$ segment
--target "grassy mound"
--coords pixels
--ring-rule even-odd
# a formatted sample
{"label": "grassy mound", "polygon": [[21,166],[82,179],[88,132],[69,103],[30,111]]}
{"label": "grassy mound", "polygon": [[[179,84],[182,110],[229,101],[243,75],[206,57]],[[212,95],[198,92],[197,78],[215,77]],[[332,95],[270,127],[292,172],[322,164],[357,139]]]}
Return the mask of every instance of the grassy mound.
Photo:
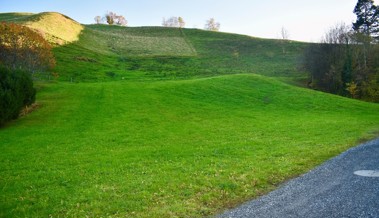
{"label": "grassy mound", "polygon": [[174,81],[158,81],[152,82],[124,81],[103,83],[55,84],[41,84],[38,98],[42,108],[0,131],[1,145],[0,164],[1,174],[0,185],[2,189],[0,211],[1,217],[24,216],[67,216],[80,217],[84,216],[137,217],[197,217],[206,216],[271,190],[279,183],[306,171],[355,144],[359,138],[373,136],[368,134],[379,127],[379,105],[356,101],[287,85],[272,79],[256,75],[232,75],[219,77]]}
{"label": "grassy mound", "polygon": [[73,42],[78,40],[80,34],[84,27],[82,25],[68,17],[59,13],[53,12],[46,12],[37,14],[25,13],[8,13],[0,14],[0,20],[8,22],[12,22],[22,24],[36,30],[42,34],[48,41],[54,44],[61,45]]}

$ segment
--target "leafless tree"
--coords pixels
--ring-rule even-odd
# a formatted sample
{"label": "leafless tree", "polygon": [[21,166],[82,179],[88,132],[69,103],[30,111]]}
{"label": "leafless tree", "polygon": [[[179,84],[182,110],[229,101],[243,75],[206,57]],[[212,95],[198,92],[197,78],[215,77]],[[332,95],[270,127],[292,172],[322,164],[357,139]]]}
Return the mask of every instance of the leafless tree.
{"label": "leafless tree", "polygon": [[181,24],[179,19],[181,19],[181,23],[182,21],[184,24],[184,20],[180,17],[179,18],[174,16],[166,20],[167,19],[163,18],[162,25],[162,26],[167,27],[177,27],[175,28],[181,27]]}
{"label": "leafless tree", "polygon": [[349,26],[344,23],[339,23],[329,28],[329,29],[325,34],[322,40],[322,43],[331,44],[350,44],[351,38],[352,40],[352,35],[351,26]]}
{"label": "leafless tree", "polygon": [[215,21],[215,19],[214,18],[210,18],[210,19],[206,21],[205,28],[206,30],[215,31],[219,31],[220,27],[220,23]]}
{"label": "leafless tree", "polygon": [[106,13],[104,18],[106,22],[110,25],[117,24],[115,25],[125,26],[127,25],[127,21],[124,16],[120,15],[118,15],[115,13],[110,11]]}
{"label": "leafless tree", "polygon": [[110,25],[113,25],[114,24],[114,20],[116,15],[115,13],[110,11],[111,12],[107,12],[104,17],[105,17],[106,22]]}
{"label": "leafless tree", "polygon": [[284,27],[282,27],[281,30],[281,34],[282,40],[288,40],[289,38],[289,34],[288,30]]}
{"label": "leafless tree", "polygon": [[287,29],[283,27],[281,29],[281,39],[282,37],[281,41],[282,51],[284,55],[286,52],[285,47],[287,46],[285,46],[288,41],[289,37],[289,33]]}
{"label": "leafless tree", "polygon": [[120,15],[116,16],[116,24],[122,26],[127,26],[128,23],[124,16]]}
{"label": "leafless tree", "polygon": [[180,28],[184,28],[185,26],[185,22],[183,18],[182,17],[178,17],[178,23]]}
{"label": "leafless tree", "polygon": [[102,22],[102,17],[100,16],[96,16],[94,19],[96,23],[97,24],[101,24]]}

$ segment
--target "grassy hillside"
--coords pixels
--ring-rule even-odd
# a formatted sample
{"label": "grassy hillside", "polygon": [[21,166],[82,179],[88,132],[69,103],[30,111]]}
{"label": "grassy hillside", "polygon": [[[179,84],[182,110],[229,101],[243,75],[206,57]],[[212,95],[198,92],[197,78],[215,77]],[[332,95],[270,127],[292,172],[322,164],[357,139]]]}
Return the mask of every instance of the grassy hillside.
{"label": "grassy hillside", "polygon": [[[0,15],[0,19],[5,21],[16,20],[20,23],[34,27],[55,38],[71,34],[65,38],[67,42],[73,42],[55,48],[57,63],[56,71],[60,76],[61,81],[108,81],[126,79],[162,79],[185,78],[244,73],[253,73],[277,77],[304,77],[304,73],[297,70],[303,48],[307,44],[293,41],[284,42],[279,40],[263,39],[240,35],[206,31],[195,29],[186,29],[155,27],[123,27],[103,25],[85,25],[84,29],[75,22],[63,15],[56,13],[44,13],[27,16],[23,14],[9,13]],[[79,34],[79,40],[76,40]]]}
{"label": "grassy hillside", "polygon": [[[86,25],[81,32],[77,41],[53,48],[57,61],[58,81],[37,81],[39,109],[0,129],[0,217],[203,217],[211,215],[272,190],[279,184],[310,169],[361,141],[370,139],[379,133],[379,105],[344,98],[297,87],[282,83],[277,79],[285,77],[291,79],[304,76],[297,68],[297,63],[306,44],[254,38],[246,36],[197,30],[154,27],[129,28],[100,25]],[[0,14],[0,20],[17,20],[21,23],[31,22],[32,14]],[[41,23],[48,27],[54,24]]]}
{"label": "grassy hillside", "polygon": [[[153,78],[166,79],[244,73],[255,73],[269,76],[296,77],[304,75],[297,68],[301,52],[305,44],[297,42],[289,42],[283,43],[277,40],[270,40],[232,34],[218,33],[193,29],[181,29],[157,27],[142,27],[136,28],[110,27],[102,25],[90,25],[85,28],[78,42],[61,47],[56,48],[55,51],[58,62],[57,72],[61,74],[61,79],[66,81],[72,78],[77,81],[91,81],[118,80],[122,78],[130,79]],[[68,68],[68,63],[72,63],[72,68]],[[286,52],[283,54],[283,46]]]}
{"label": "grassy hillside", "polygon": [[36,30],[40,33],[50,42],[56,45],[61,45],[73,42],[78,40],[80,34],[83,29],[82,25],[68,17],[59,13],[53,12],[45,12],[37,14],[27,13],[0,13],[0,21],[3,21],[17,23],[24,25]]}
{"label": "grassy hillside", "polygon": [[302,173],[353,145],[360,139],[371,137],[379,127],[379,105],[366,103],[285,85],[276,80],[254,75],[233,75],[220,77],[177,81],[85,83],[79,84],[40,84],[39,101],[41,108],[28,116],[12,123],[0,131],[1,199],[0,217],[28,216],[33,217],[57,216],[68,217],[100,216],[129,217],[197,217],[209,215],[227,207],[259,195],[269,190],[282,181]]}
{"label": "grassy hillside", "polygon": [[0,13],[0,20],[6,22],[15,22],[13,23],[21,22],[25,22],[31,15],[35,15],[32,13]]}

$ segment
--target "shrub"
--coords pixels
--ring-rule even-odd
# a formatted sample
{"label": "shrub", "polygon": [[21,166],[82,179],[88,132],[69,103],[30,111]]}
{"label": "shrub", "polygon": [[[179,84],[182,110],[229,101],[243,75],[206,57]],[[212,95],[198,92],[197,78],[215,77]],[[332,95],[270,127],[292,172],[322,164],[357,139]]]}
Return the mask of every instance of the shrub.
{"label": "shrub", "polygon": [[17,69],[21,69],[30,73],[43,72],[47,72],[54,68],[55,64],[55,60],[52,52],[50,44],[39,34],[33,30],[27,27],[21,25],[10,23],[1,22],[0,25],[0,64],[1,64],[13,70]]}
{"label": "shrub", "polygon": [[36,90],[34,89],[32,80],[29,74],[23,71],[17,70],[10,70],[4,67],[0,67],[0,125],[2,125],[6,122],[18,118],[19,114],[23,107],[31,105],[35,100]]}

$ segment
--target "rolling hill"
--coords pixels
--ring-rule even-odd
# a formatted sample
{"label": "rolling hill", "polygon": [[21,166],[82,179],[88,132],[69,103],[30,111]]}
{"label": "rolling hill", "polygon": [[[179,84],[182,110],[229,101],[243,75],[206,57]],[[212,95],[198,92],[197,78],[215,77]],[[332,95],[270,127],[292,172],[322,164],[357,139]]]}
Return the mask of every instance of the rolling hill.
{"label": "rolling hill", "polygon": [[67,81],[105,81],[125,79],[162,79],[185,78],[244,73],[253,73],[277,77],[304,78],[304,73],[297,70],[301,52],[307,44],[298,42],[265,39],[233,34],[213,32],[195,29],[186,29],[155,27],[124,27],[101,25],[80,25],[72,19],[58,13],[51,13],[31,14],[33,15],[14,13],[0,14],[0,20],[13,21],[32,27],[54,39],[61,39],[68,43],[54,48],[58,65],[56,69],[60,76],[60,80]]}
{"label": "rolling hill", "polygon": [[[62,79],[68,80],[73,77],[76,81],[103,81],[123,78],[132,79],[150,78],[160,79],[187,78],[201,76],[209,76],[242,73],[255,73],[269,76],[282,77],[300,77],[305,74],[297,71],[300,54],[305,44],[297,42],[283,42],[276,40],[270,40],[232,34],[218,33],[194,29],[185,29],[154,27],[111,27],[103,25],[90,25],[85,28],[78,42],[54,49],[63,69],[58,66],[57,71],[63,75]],[[66,62],[79,67],[68,69]],[[283,46],[286,52],[282,53]]]}
{"label": "rolling hill", "polygon": [[[56,71],[60,74],[58,81],[36,81],[38,110],[0,129],[0,194],[0,217],[85,217],[206,217],[268,192],[286,180],[303,173],[361,141],[367,140],[379,134],[379,105],[340,97],[282,83],[283,78],[301,78],[305,75],[297,69],[297,62],[306,43],[285,42],[224,33],[207,32],[202,30],[153,27],[122,27],[99,25],[84,25],[77,40],[53,48],[58,62]],[[34,14],[0,14],[0,20],[28,23]],[[61,19],[70,19],[62,15]]]}

